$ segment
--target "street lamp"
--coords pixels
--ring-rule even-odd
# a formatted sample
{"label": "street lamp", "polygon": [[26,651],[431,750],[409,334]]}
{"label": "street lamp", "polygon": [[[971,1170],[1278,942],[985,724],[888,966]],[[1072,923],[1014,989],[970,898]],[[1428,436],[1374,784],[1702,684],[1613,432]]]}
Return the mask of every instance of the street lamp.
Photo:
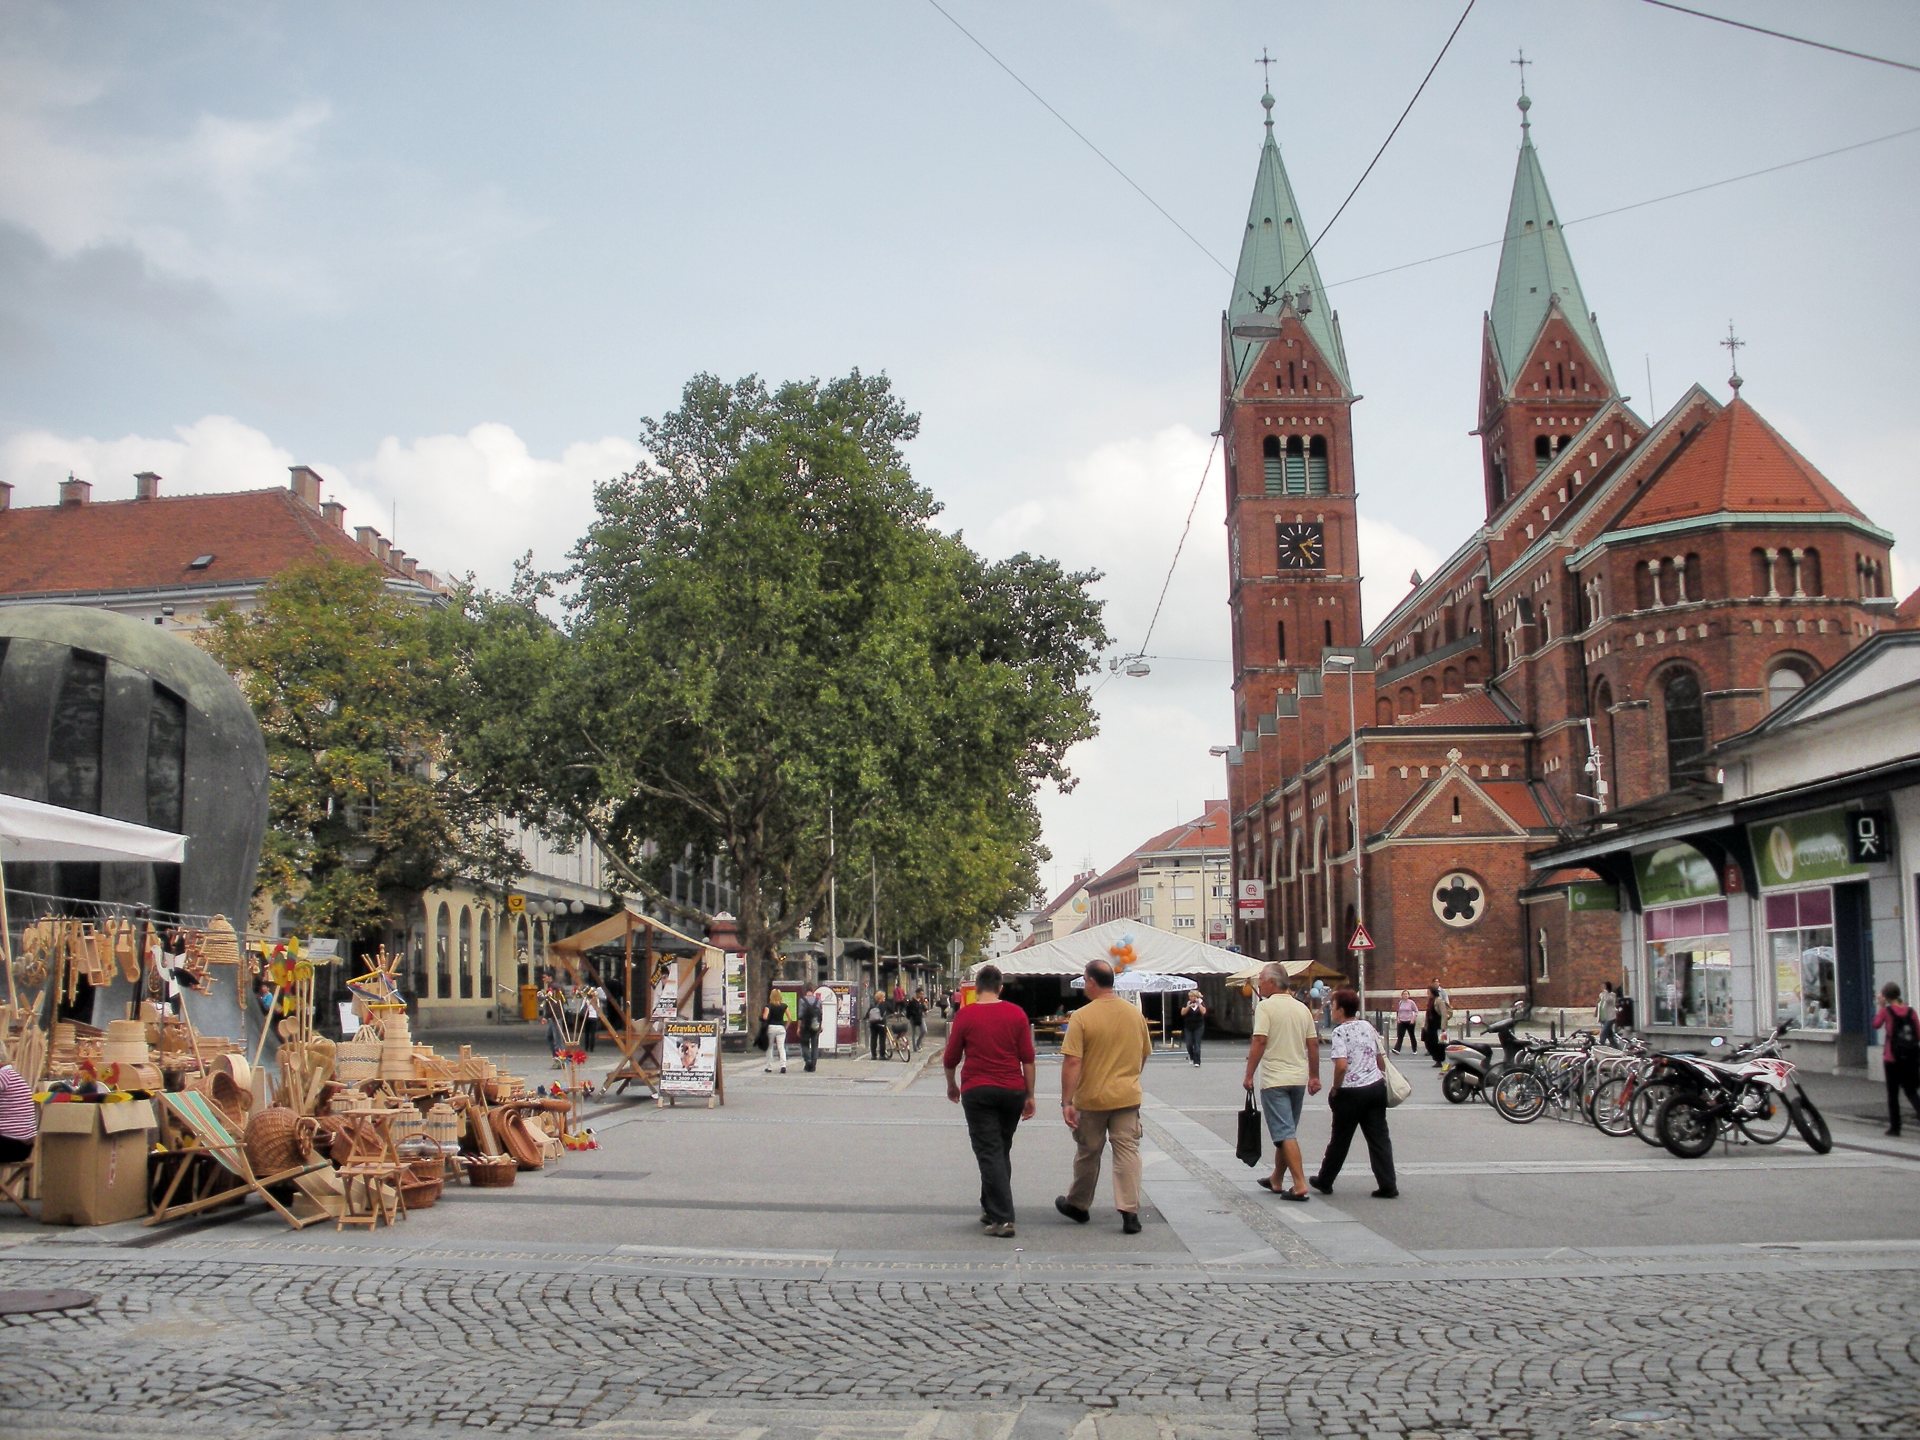
{"label": "street lamp", "polygon": [[[1364,832],[1361,815],[1361,766],[1354,703],[1356,656],[1349,654],[1328,654],[1323,656],[1322,675],[1331,667],[1344,672],[1348,680],[1350,763],[1353,793],[1353,860],[1356,920],[1359,927],[1364,929],[1365,915],[1364,870]],[[1366,949],[1355,950],[1362,1015],[1366,1014]]]}

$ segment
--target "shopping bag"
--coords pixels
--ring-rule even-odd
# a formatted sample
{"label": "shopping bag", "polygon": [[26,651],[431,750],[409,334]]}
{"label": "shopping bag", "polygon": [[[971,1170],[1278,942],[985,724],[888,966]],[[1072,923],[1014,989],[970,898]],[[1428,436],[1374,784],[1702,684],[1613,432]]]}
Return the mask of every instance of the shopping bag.
{"label": "shopping bag", "polygon": [[769,1027],[767,1021],[761,1021],[753,1043],[755,1048],[762,1051],[767,1050],[770,1043],[769,1038]]}
{"label": "shopping bag", "polygon": [[1244,1106],[1238,1117],[1238,1131],[1236,1153],[1237,1158],[1250,1167],[1260,1164],[1264,1158],[1265,1150],[1261,1111],[1256,1107],[1252,1092],[1247,1090]]}
{"label": "shopping bag", "polygon": [[1383,1050],[1379,1058],[1387,1089],[1387,1104],[1389,1108],[1398,1106],[1412,1094],[1412,1085],[1386,1055]]}

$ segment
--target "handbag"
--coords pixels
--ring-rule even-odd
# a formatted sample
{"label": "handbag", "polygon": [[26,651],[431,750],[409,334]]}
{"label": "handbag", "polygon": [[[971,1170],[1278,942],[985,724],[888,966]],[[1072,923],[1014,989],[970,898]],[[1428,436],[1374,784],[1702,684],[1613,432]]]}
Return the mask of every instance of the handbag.
{"label": "handbag", "polygon": [[1396,1107],[1410,1097],[1413,1087],[1382,1049],[1378,1058],[1387,1089],[1386,1102],[1389,1108]]}
{"label": "handbag", "polygon": [[753,1044],[757,1050],[765,1051],[769,1045],[769,1031],[768,1022],[763,1020],[759,1025]]}
{"label": "handbag", "polygon": [[1254,1101],[1252,1091],[1247,1091],[1244,1106],[1238,1117],[1238,1127],[1236,1157],[1250,1168],[1262,1162],[1265,1152],[1264,1136],[1262,1132],[1262,1116]]}

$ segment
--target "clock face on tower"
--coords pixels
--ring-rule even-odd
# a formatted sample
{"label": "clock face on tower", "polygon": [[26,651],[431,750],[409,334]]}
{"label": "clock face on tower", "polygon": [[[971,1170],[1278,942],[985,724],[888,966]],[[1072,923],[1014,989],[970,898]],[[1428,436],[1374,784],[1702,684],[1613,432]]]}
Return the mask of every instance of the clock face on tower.
{"label": "clock face on tower", "polygon": [[1322,569],[1325,561],[1323,526],[1318,523],[1292,522],[1277,526],[1278,559],[1282,568],[1296,570]]}

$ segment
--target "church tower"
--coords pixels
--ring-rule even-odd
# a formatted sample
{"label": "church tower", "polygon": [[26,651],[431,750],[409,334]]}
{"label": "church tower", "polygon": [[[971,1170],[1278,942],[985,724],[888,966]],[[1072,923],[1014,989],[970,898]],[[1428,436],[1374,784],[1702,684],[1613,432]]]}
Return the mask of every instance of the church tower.
{"label": "church tower", "polygon": [[1482,443],[1487,516],[1495,516],[1530,482],[1617,391],[1596,318],[1588,309],[1530,135],[1530,100],[1523,91],[1518,103],[1522,118],[1522,138],[1492,306],[1485,319],[1478,433]]}
{"label": "church tower", "polygon": [[1276,695],[1296,690],[1296,671],[1319,668],[1325,647],[1356,647],[1362,643],[1351,421],[1352,390],[1337,317],[1329,305],[1274,134],[1272,94],[1265,93],[1265,136],[1230,301],[1222,323],[1221,435],[1225,458],[1236,732],[1245,735],[1274,713]]}

